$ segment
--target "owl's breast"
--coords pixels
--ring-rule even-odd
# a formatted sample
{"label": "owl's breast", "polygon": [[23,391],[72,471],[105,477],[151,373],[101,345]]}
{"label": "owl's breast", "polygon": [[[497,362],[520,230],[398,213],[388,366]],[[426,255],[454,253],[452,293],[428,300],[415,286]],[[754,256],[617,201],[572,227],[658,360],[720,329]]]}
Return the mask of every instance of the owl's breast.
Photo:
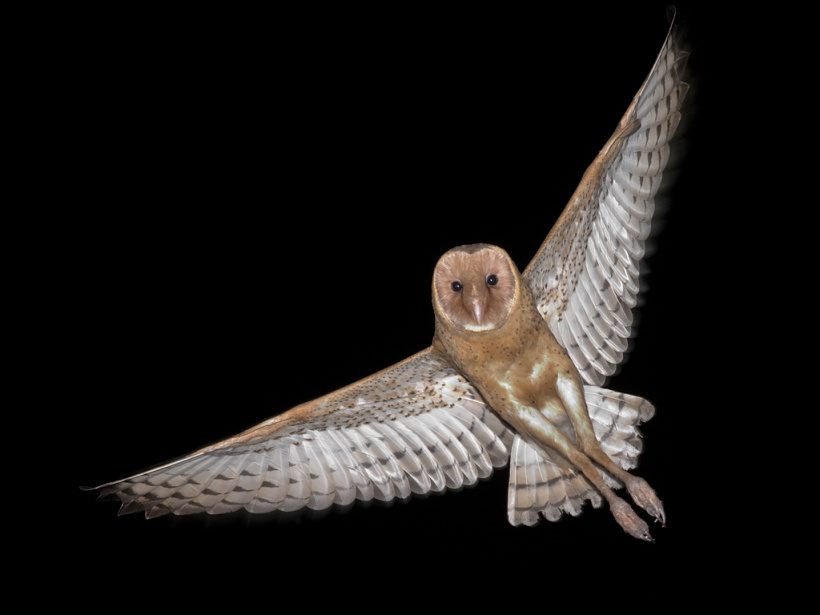
{"label": "owl's breast", "polygon": [[549,356],[543,356],[522,357],[521,360],[511,365],[509,370],[499,379],[499,384],[514,404],[536,409],[543,410],[557,394],[556,385],[556,372],[554,363]]}
{"label": "owl's breast", "polygon": [[559,376],[577,374],[569,356],[557,341],[531,301],[527,301],[514,312],[502,328],[485,332],[466,332],[448,327],[437,328],[434,347],[447,357],[451,364],[470,380],[490,405],[508,422],[517,423],[516,417],[525,409],[534,409],[562,423],[564,414],[558,390]]}
{"label": "owl's breast", "polygon": [[560,345],[545,325],[531,344],[523,344],[518,355],[502,372],[495,375],[498,391],[506,397],[507,412],[519,413],[522,409],[536,409],[557,426],[563,425],[568,419],[562,402],[559,390],[559,381],[569,379],[580,383],[580,376],[566,351]]}

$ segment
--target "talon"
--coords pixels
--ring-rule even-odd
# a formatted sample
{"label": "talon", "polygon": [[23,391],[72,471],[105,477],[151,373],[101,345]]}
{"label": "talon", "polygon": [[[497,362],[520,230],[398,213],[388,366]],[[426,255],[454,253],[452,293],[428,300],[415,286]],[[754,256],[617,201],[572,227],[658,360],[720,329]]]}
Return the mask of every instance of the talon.
{"label": "talon", "polygon": [[637,505],[643,509],[664,527],[666,522],[664,509],[662,503],[653,490],[645,480],[639,477],[632,477],[627,484],[627,489],[630,495]]}
{"label": "talon", "polygon": [[645,510],[653,518],[655,523],[660,523],[662,527],[665,527],[665,516],[662,508],[660,510],[653,506],[648,506]]}
{"label": "talon", "polygon": [[654,543],[654,540],[650,534],[648,526],[634,511],[624,500],[619,500],[611,503],[610,508],[615,519],[625,532],[634,537],[643,540]]}
{"label": "talon", "polygon": [[652,511],[648,511],[650,515],[654,517],[655,522],[661,524],[661,527],[665,528],[665,516],[663,510],[658,511],[655,509],[650,510]]}

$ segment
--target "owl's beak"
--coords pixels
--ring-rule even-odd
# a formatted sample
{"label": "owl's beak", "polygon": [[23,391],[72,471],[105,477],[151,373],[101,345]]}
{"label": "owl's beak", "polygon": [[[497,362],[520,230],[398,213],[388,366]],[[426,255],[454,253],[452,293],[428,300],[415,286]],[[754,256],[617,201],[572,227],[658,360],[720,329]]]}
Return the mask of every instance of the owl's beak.
{"label": "owl's beak", "polygon": [[483,302],[480,297],[475,297],[471,299],[471,307],[476,319],[476,323],[480,325],[482,324],[482,319],[484,311],[484,307]]}
{"label": "owl's beak", "polygon": [[482,321],[485,311],[485,298],[481,291],[484,290],[474,287],[470,289],[468,296],[468,306],[475,317],[475,320],[478,325],[482,325]]}

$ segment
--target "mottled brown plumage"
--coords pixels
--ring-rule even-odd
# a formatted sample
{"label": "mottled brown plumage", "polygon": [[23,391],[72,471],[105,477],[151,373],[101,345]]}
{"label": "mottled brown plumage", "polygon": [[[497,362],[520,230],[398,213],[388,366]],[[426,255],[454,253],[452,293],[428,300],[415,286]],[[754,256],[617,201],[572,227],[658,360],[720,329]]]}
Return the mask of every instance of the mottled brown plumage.
{"label": "mottled brown plumage", "polygon": [[[566,351],[557,342],[536,307],[532,294],[506,252],[496,246],[474,245],[452,249],[441,258],[434,272],[433,295],[436,323],[433,348],[470,381],[488,403],[515,432],[536,446],[553,450],[581,472],[607,500],[618,523],[631,535],[647,540],[651,539],[647,525],[608,486],[596,468],[595,463],[624,483],[635,501],[661,522],[666,521],[662,504],[648,484],[617,466],[601,449],[592,426],[586,404],[582,378]],[[472,317],[465,304],[473,308]]]}
{"label": "mottled brown plumage", "polygon": [[436,320],[433,344],[410,358],[351,385],[285,412],[240,434],[143,473],[97,487],[102,496],[118,497],[122,513],[144,511],[147,518],[167,514],[291,511],[349,505],[356,500],[385,500],[469,485],[509,462],[508,519],[514,525],[534,525],[542,517],[554,522],[566,513],[577,516],[587,500],[597,507],[606,499],[618,523],[633,536],[648,539],[648,527],[613,489],[624,485],[634,501],[658,520],[665,521],[662,505],[645,481],[626,472],[635,466],[642,447],[638,425],[654,416],[654,407],[643,399],[600,387],[623,359],[637,297],[639,269],[661,179],[687,87],[681,78],[687,55],[679,50],[670,31],[650,74],[532,261],[521,273],[503,249],[480,244],[453,249],[441,257],[433,276],[433,303]]}

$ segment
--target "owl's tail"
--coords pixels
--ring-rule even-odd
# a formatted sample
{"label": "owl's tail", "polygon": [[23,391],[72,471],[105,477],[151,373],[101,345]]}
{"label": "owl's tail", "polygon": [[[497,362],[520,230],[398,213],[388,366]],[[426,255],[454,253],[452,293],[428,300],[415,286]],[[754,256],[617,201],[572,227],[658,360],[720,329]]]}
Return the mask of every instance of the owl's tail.
{"label": "owl's tail", "polygon": [[[560,455],[551,450],[546,450],[516,435],[512,446],[508,495],[508,520],[513,525],[536,525],[539,521],[539,514],[550,521],[557,521],[566,512],[576,517],[581,512],[584,501],[589,500],[594,508],[601,506],[602,498],[596,489]],[[638,425],[653,418],[655,409],[649,402],[641,398],[594,386],[585,386],[585,399],[596,436],[603,451],[626,471],[635,467],[643,445]],[[620,486],[609,474],[600,472],[612,487]]]}

